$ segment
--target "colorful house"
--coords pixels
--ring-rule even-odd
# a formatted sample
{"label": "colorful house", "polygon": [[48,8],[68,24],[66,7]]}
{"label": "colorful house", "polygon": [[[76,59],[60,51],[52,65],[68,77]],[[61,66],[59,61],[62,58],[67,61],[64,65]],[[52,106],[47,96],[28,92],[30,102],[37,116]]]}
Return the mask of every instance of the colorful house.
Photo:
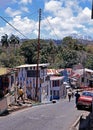
{"label": "colorful house", "polygon": [[69,80],[69,76],[71,75],[72,71],[72,69],[70,68],[67,68],[63,69],[58,69],[58,73],[59,72],[61,76],[64,76],[64,82],[68,82]]}
{"label": "colorful house", "polygon": [[59,74],[58,70],[54,69],[47,69],[47,73],[49,77],[50,75],[50,96],[51,94],[50,100],[56,99],[60,99],[65,97],[66,95],[66,89],[64,85],[63,86],[64,76],[60,76],[60,72]]}
{"label": "colorful house", "polygon": [[37,80],[37,64],[29,64],[23,65],[16,67],[18,70],[18,74],[16,80],[17,81],[22,85],[26,95],[28,96],[26,97],[33,99],[33,100],[35,99],[36,89],[36,84],[38,88],[37,89],[38,100],[43,103],[45,102],[49,102],[50,100],[50,86],[49,82],[50,80],[48,76],[47,75],[47,68],[49,64],[48,63],[46,64],[39,64],[38,67],[38,83]]}
{"label": "colorful house", "polygon": [[71,82],[79,88],[82,87],[92,87],[93,85],[92,80],[93,82],[92,78],[93,72],[93,70],[85,68],[83,69],[81,69],[73,70],[73,72],[70,76],[70,78]]}
{"label": "colorful house", "polygon": [[6,68],[0,68],[0,114],[2,114],[6,109],[7,111],[8,105],[9,105],[15,102],[15,94],[14,90],[15,76],[16,71],[14,69]]}

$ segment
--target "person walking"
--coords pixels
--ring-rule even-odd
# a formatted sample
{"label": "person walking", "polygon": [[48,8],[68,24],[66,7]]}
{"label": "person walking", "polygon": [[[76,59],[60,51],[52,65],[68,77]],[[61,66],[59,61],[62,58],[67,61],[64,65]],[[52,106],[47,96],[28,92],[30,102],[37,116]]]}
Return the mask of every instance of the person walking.
{"label": "person walking", "polygon": [[68,92],[68,96],[69,102],[71,101],[72,91],[70,89]]}
{"label": "person walking", "polygon": [[24,103],[25,103],[24,100],[24,96],[23,98],[24,94],[22,87],[20,85],[20,88],[18,88],[18,98],[17,98],[19,101],[20,97],[23,102]]}
{"label": "person walking", "polygon": [[78,98],[79,100],[80,95],[77,89],[77,93],[76,91],[75,95],[76,98],[75,101],[77,107]]}
{"label": "person walking", "polygon": [[72,91],[72,98],[74,98],[74,91]]}

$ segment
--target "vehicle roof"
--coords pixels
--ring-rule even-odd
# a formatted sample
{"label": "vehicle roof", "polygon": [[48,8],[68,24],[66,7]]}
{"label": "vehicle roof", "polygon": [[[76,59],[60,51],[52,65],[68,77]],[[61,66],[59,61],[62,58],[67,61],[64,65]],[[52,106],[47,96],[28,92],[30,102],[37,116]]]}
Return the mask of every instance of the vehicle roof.
{"label": "vehicle roof", "polygon": [[82,93],[85,92],[93,93],[93,91],[84,91],[86,90],[82,91]]}
{"label": "vehicle roof", "polygon": [[82,96],[92,96],[93,98],[93,90],[92,92],[90,91],[83,91],[82,94]]}

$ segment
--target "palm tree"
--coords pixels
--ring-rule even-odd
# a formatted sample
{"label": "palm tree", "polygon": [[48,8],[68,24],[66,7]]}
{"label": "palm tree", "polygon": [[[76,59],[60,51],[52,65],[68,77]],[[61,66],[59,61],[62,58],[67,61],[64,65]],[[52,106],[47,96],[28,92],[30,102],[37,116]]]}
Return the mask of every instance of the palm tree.
{"label": "palm tree", "polygon": [[9,47],[8,36],[7,34],[6,34],[2,36],[1,39],[2,47],[5,47],[3,48],[5,52],[6,50],[7,56],[9,54],[8,51],[9,51],[8,48]]}
{"label": "palm tree", "polygon": [[2,36],[1,39],[2,46],[6,47],[6,49],[9,45],[8,40],[8,35],[6,34]]}
{"label": "palm tree", "polygon": [[12,34],[9,39],[9,41],[10,47],[14,47],[12,48],[11,49],[15,48],[14,49],[14,53],[16,53],[16,46],[17,44],[18,46],[20,41],[18,37]]}
{"label": "palm tree", "polygon": [[20,41],[18,37],[12,34],[9,39],[9,42],[11,46],[12,44],[15,48],[17,43],[18,44],[19,44],[19,40]]}

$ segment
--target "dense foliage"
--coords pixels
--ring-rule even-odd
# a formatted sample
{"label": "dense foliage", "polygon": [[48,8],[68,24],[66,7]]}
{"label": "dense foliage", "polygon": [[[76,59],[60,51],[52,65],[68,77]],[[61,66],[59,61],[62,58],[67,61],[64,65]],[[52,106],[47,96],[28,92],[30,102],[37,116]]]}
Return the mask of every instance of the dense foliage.
{"label": "dense foliage", "polygon": [[1,37],[1,42],[2,44],[0,48],[0,66],[10,67],[14,67],[23,64],[37,64],[38,52],[39,54],[39,63],[50,63],[50,68],[62,68],[73,67],[73,65],[75,65],[79,63],[82,63],[84,66],[85,67],[92,69],[93,67],[93,49],[90,48],[93,48],[92,44],[91,47],[88,45],[84,45],[77,40],[76,39],[72,39],[72,37],[66,37],[62,40],[60,44],[56,44],[53,40],[40,40],[40,45],[38,48],[38,39],[27,40],[23,42],[20,42],[20,39],[14,35],[11,35],[9,38],[7,34],[5,34],[5,35]]}

